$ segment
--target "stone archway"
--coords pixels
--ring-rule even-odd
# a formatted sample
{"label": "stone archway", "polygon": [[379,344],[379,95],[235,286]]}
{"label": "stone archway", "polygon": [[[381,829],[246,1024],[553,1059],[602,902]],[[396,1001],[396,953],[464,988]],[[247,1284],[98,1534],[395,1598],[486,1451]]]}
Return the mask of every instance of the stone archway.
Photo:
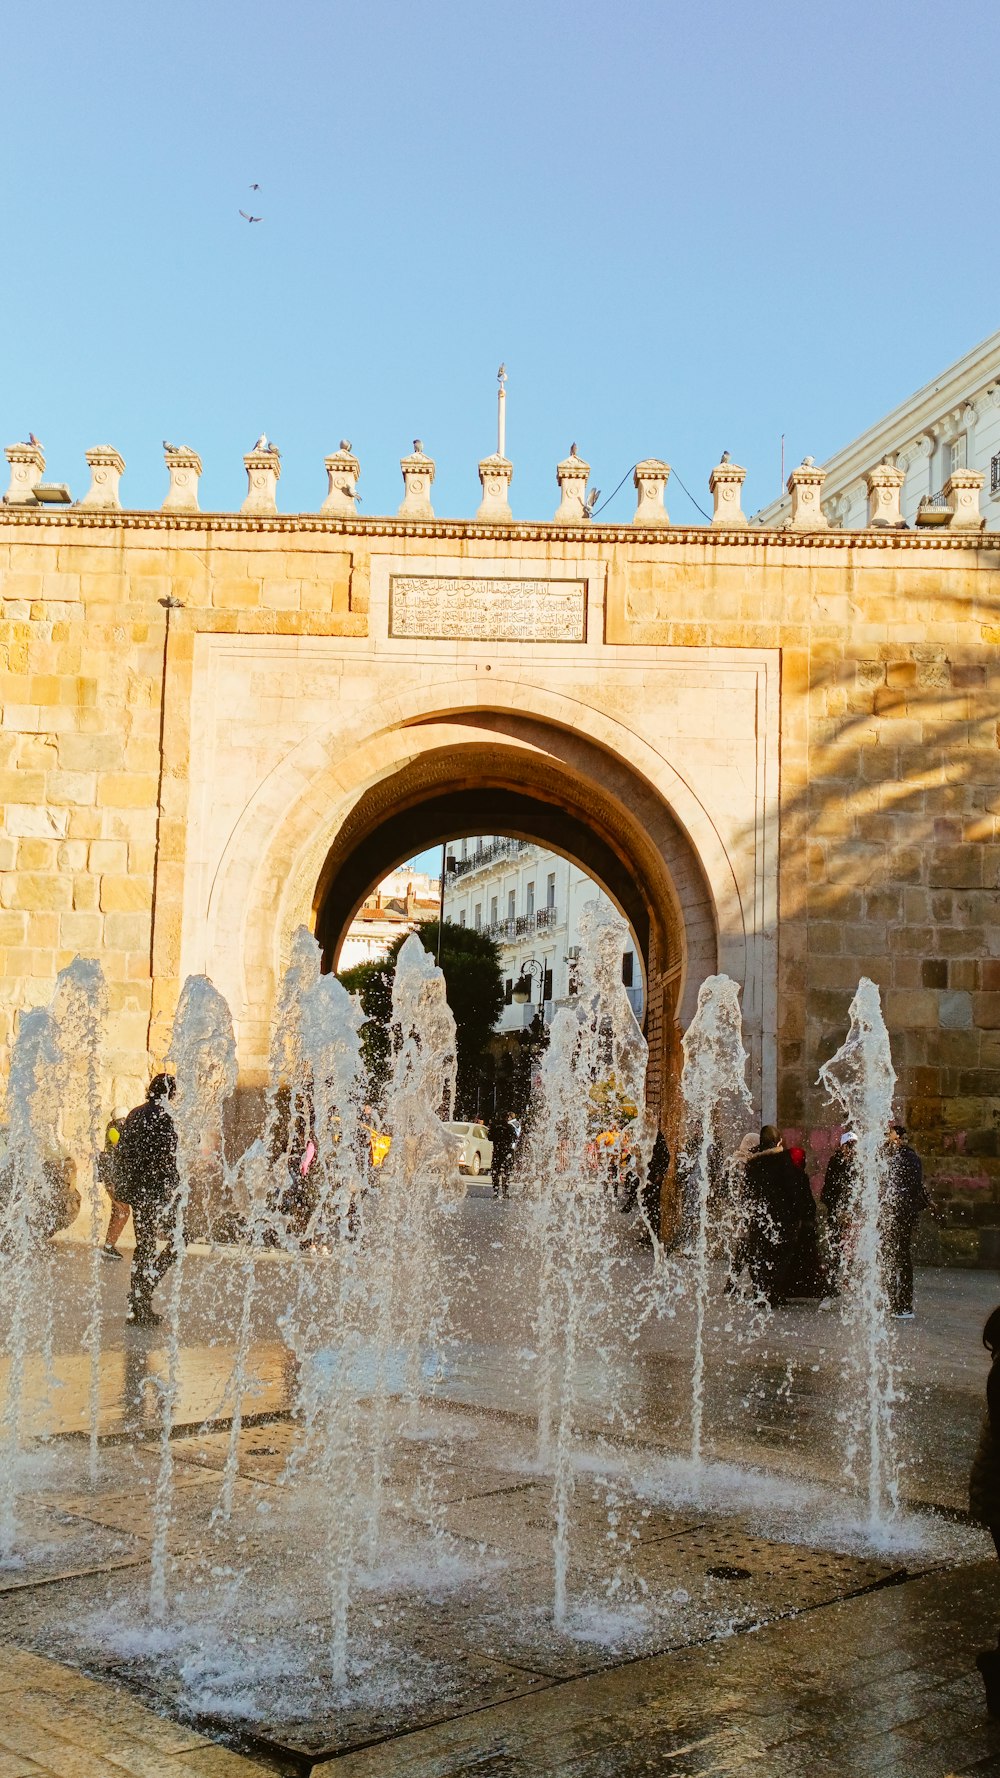
{"label": "stone archway", "polygon": [[[296,925],[312,924],[330,956],[373,880],[414,851],[461,828],[489,826],[549,844],[577,859],[599,879],[631,923],[645,960],[651,1094],[661,1096],[671,1074],[676,1023],[686,1020],[703,976],[722,966],[741,981],[747,968],[742,922],[731,917],[733,879],[716,839],[715,881],[663,791],[637,763],[584,729],[515,711],[493,708],[421,714],[379,729],[351,749],[310,747],[309,771],[297,760],[297,792],[255,856],[250,847],[253,811],[249,809],[240,853],[247,886],[241,910],[232,903],[238,853],[234,847],[225,900],[213,897],[219,966],[240,962],[241,980],[232,984],[244,1071],[248,1078],[262,1065],[275,986]],[[242,917],[227,931],[234,911]]]}

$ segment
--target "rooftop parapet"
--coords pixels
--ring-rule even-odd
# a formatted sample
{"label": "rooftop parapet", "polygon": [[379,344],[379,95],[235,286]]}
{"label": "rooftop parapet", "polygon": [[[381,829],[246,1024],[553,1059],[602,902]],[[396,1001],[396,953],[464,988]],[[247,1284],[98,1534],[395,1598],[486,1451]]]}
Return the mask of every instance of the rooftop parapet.
{"label": "rooftop parapet", "polygon": [[951,511],[950,529],[979,530],[985,526],[985,520],[980,510],[980,495],[986,478],[982,472],[968,469],[956,470],[951,473],[943,491],[944,496]]}
{"label": "rooftop parapet", "polygon": [[788,529],[802,531],[815,531],[829,529],[829,522],[821,506],[822,489],[826,476],[826,471],[816,466],[812,457],[806,457],[799,466],[791,471],[787,481],[787,491],[791,497],[791,512],[787,525]]}
{"label": "rooftop parapet", "polygon": [[746,469],[731,462],[727,451],[711,472],[708,485],[714,502],[712,525],[718,528],[745,528],[748,524],[748,520],[741,507],[741,489],[746,476]]}
{"label": "rooftop parapet", "polygon": [[636,464],[632,475],[637,494],[637,504],[632,523],[637,526],[648,527],[669,525],[670,520],[664,504],[666,486],[671,472],[669,464],[662,460],[654,459],[645,459]]}
{"label": "rooftop parapet", "polygon": [[513,523],[513,516],[509,501],[509,489],[513,474],[513,464],[505,456],[495,453],[480,461],[478,468],[482,491],[482,499],[475,516],[477,522]]}
{"label": "rooftop parapet", "polygon": [[248,490],[240,509],[243,513],[260,515],[277,513],[276,495],[277,483],[281,472],[280,451],[262,434],[256,446],[243,458],[248,480]]}
{"label": "rooftop parapet", "polygon": [[188,447],[177,447],[164,444],[164,458],[169,476],[169,488],[161,510],[193,513],[199,511],[198,486],[202,470],[202,461],[198,453]]}
{"label": "rooftop parapet", "polygon": [[421,440],[414,439],[412,453],[399,461],[404,483],[404,498],[397,511],[398,517],[422,520],[432,519],[434,514],[430,499],[430,488],[435,476],[435,462],[424,453]]}
{"label": "rooftop parapet", "polygon": [[560,503],[553,517],[555,523],[576,525],[590,522],[591,515],[586,502],[587,484],[590,473],[590,465],[579,456],[574,442],[567,458],[557,465],[556,476],[561,495]]}
{"label": "rooftop parapet", "polygon": [[888,528],[900,528],[904,524],[900,503],[902,490],[905,480],[905,472],[889,461],[884,461],[866,474],[865,479],[868,494],[867,521],[869,527]]}
{"label": "rooftop parapet", "polygon": [[5,455],[11,470],[9,486],[4,496],[4,503],[8,505],[35,505],[36,500],[34,491],[41,479],[45,466],[44,450],[36,441],[5,446]]}
{"label": "rooftop parapet", "polygon": [[106,445],[86,450],[85,457],[91,472],[91,483],[86,493],[78,503],[79,507],[98,510],[121,510],[119,483],[126,466],[124,460],[115,448]]}
{"label": "rooftop parapet", "polygon": [[338,451],[324,458],[328,481],[328,490],[320,510],[324,513],[339,517],[352,517],[356,515],[357,485],[360,473],[360,462],[354,454],[349,440],[342,439]]}

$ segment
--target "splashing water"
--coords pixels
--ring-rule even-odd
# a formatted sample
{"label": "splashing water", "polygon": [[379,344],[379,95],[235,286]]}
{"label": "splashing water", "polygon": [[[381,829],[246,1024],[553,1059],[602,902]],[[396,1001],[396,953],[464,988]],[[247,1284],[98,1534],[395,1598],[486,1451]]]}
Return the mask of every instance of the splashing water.
{"label": "splashing water", "polygon": [[880,1220],[885,1194],[887,1157],[886,1142],[896,1078],[877,985],[864,977],[849,1008],[849,1032],[844,1044],[819,1070],[819,1081],[842,1110],[846,1123],[856,1136],[850,1180],[849,1219],[854,1237],[843,1275],[844,1318],[853,1343],[849,1366],[848,1446],[847,1463],[851,1476],[862,1466],[870,1522],[874,1527],[895,1516],[899,1503],[899,1471],[892,1420],[892,1407],[897,1398],[888,1327],[889,1307],[880,1264]]}
{"label": "splashing water", "polygon": [[89,1359],[89,1423],[91,1483],[96,1483],[98,1472],[98,1418],[102,1340],[101,1243],[103,1218],[107,1213],[97,1168],[97,1155],[102,1145],[101,1064],[109,995],[99,963],[78,957],[57,978],[51,1011],[56,1062],[47,1087],[52,1100],[60,1107],[61,1139],[74,1157],[77,1182],[90,1224],[88,1314],[83,1343]]}
{"label": "splashing water", "polygon": [[[553,1611],[557,1628],[568,1624],[573,1500],[576,1482],[575,1445],[579,1428],[582,1374],[587,1363],[603,1369],[603,1395],[610,1421],[622,1412],[622,1335],[626,1320],[616,1299],[620,1256],[615,1189],[624,1166],[625,1124],[641,1128],[647,1049],[621,980],[621,956],[628,937],[628,926],[612,907],[592,901],[585,905],[580,920],[579,990],[573,1005],[555,1013],[545,1055],[522,1180],[530,1198],[539,1271],[536,1340],[540,1360],[538,1459],[553,1475]],[[641,1169],[641,1155],[633,1153],[628,1164]],[[609,1502],[609,1514],[617,1511],[617,1499]]]}
{"label": "splashing water", "polygon": [[682,1040],[684,1057],[681,1084],[685,1113],[685,1139],[690,1155],[690,1178],[693,1186],[695,1327],[691,1391],[691,1463],[696,1466],[702,1459],[705,1367],[705,1326],[709,1292],[709,1200],[713,1168],[734,1150],[736,1135],[753,1109],[745,1078],[747,1052],[743,1044],[738,985],[723,974],[704,980],[699,990],[696,1012]]}
{"label": "splashing water", "polygon": [[162,1618],[167,1608],[167,1564],[174,1482],[172,1436],[179,1392],[181,1333],[180,1327],[185,1251],[185,1218],[198,1172],[222,1147],[222,1106],[235,1087],[237,1076],[236,1048],[230,1012],[225,999],[205,976],[188,977],[181,993],[168,1056],[177,1082],[176,1095],[167,1105],[176,1129],[178,1185],[172,1209],[171,1237],[177,1258],[173,1267],[167,1303],[167,1371],[162,1386],[160,1456],[153,1506],[153,1537],[151,1551],[150,1605],[154,1615]]}

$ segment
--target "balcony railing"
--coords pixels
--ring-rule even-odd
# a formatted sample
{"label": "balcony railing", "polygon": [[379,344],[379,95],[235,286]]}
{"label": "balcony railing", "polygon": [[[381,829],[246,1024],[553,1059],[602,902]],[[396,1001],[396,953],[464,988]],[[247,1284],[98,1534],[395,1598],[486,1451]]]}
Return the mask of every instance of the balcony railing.
{"label": "balcony railing", "polygon": [[510,944],[535,933],[548,930],[557,924],[557,909],[547,907],[538,910],[534,913],[511,917],[491,923],[484,928],[486,934],[496,942],[503,944]]}
{"label": "balcony railing", "polygon": [[991,496],[996,496],[1000,491],[1000,452],[992,457],[990,468],[990,488]]}
{"label": "balcony railing", "polygon": [[528,848],[528,843],[521,840],[501,837],[466,858],[454,858],[454,870],[448,874],[453,879],[480,869],[500,859],[515,857]]}

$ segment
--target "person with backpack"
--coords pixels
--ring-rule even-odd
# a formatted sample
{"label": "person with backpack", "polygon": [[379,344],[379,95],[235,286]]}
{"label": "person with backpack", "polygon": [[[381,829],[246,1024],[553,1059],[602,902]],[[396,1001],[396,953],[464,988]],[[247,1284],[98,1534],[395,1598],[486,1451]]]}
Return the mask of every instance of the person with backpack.
{"label": "person with backpack", "polygon": [[130,1213],[130,1206],[120,1198],[118,1187],[119,1181],[119,1144],[126,1113],[116,1110],[106,1129],[104,1150],[97,1156],[97,1175],[111,1199],[111,1211],[104,1244],[101,1249],[102,1258],[120,1262],[124,1257],[117,1247],[117,1242],[127,1223]]}
{"label": "person with backpack", "polygon": [[176,1128],[168,1105],[175,1095],[176,1083],[173,1077],[161,1072],[151,1080],[144,1103],[131,1111],[122,1123],[116,1150],[116,1187],[121,1201],[131,1206],[135,1237],[126,1320],[133,1325],[155,1327],[163,1319],[152,1309],[152,1297],[156,1287],[177,1258],[172,1227],[167,1227],[164,1249],[157,1253],[157,1239],[173,1206],[179,1185]]}

